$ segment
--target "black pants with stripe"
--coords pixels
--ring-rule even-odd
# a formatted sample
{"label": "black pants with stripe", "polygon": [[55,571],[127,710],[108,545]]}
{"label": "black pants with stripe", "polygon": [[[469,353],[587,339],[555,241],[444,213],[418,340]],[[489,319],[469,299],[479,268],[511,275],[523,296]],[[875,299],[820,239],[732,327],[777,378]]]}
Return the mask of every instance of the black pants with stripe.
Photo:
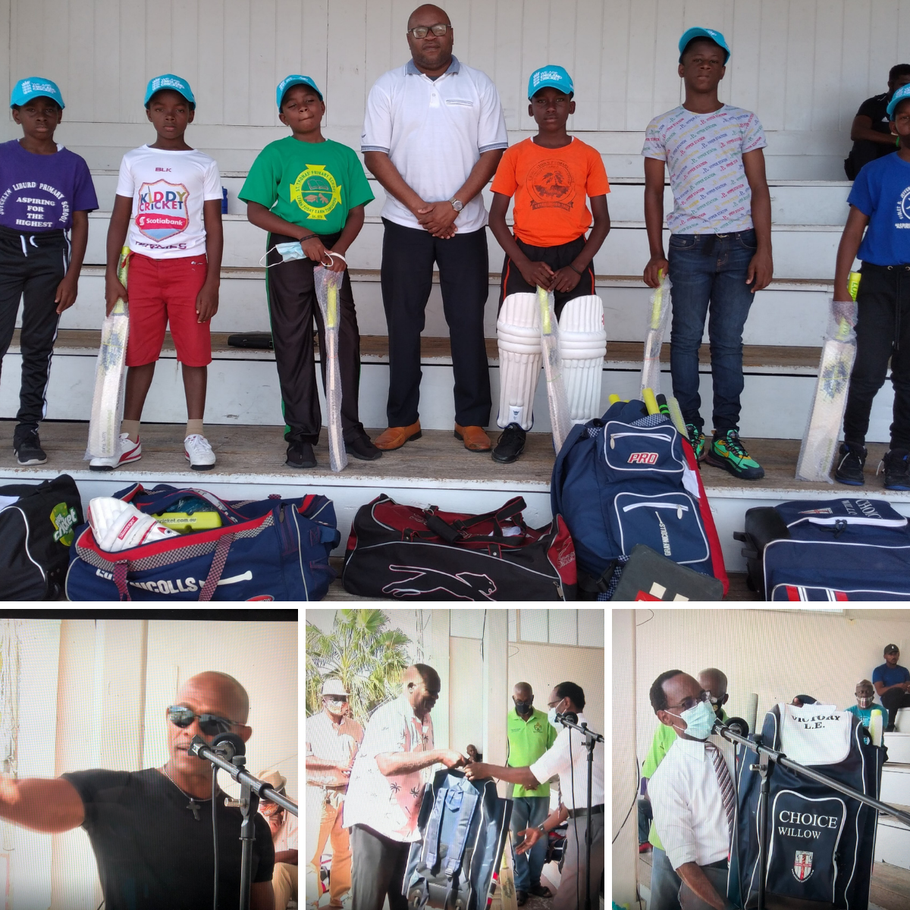
{"label": "black pants with stripe", "polygon": [[12,340],[20,299],[23,303],[20,343],[22,358],[20,400],[15,437],[19,441],[29,430],[35,430],[46,414],[46,394],[59,317],[56,311],[55,295],[69,265],[69,241],[63,230],[28,234],[0,227],[0,366]]}

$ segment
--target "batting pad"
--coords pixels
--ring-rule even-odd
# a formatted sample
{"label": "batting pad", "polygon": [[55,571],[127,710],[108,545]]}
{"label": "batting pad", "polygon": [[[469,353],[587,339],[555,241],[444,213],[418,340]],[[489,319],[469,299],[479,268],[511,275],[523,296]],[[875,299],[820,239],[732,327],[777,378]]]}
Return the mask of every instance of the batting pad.
{"label": "batting pad", "polygon": [[112,497],[97,497],[90,501],[87,517],[94,536],[99,548],[107,552],[116,552],[169,537],[178,536],[178,532],[163,525],[149,515],[142,513],[133,505]]}
{"label": "batting pad", "polygon": [[497,322],[497,330],[500,366],[500,403],[497,423],[502,429],[511,423],[515,423],[529,431],[533,422],[532,405],[541,369],[541,348],[540,321],[536,293],[517,293],[506,297],[500,310]]}
{"label": "batting pad", "polygon": [[566,303],[559,318],[559,349],[562,362],[564,381],[572,423],[583,423],[602,414],[600,405],[603,363],[606,351],[606,334],[604,326],[604,311],[601,299],[595,295],[574,298]]}

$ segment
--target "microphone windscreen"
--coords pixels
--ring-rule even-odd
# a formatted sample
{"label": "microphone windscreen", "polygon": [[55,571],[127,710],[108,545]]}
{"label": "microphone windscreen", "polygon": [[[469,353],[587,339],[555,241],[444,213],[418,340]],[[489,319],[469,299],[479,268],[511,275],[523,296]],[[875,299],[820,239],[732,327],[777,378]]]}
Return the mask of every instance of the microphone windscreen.
{"label": "microphone windscreen", "polygon": [[560,716],[571,723],[578,724],[578,718],[577,714],[570,712],[565,713]]}
{"label": "microphone windscreen", "polygon": [[745,738],[749,736],[749,725],[745,719],[737,717],[731,717],[727,719],[726,725],[731,732]]}

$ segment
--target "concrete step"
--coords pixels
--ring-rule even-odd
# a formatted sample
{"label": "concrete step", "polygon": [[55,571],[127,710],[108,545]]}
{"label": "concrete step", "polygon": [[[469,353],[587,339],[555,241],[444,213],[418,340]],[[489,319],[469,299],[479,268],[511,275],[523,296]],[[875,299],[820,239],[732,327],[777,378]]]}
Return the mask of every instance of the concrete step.
{"label": "concrete step", "polygon": [[[801,440],[815,387],[819,356],[818,348],[747,346],[744,352],[745,389],[743,395],[742,436]],[[283,423],[277,374],[271,352],[232,348],[226,344],[226,334],[213,335],[213,362],[210,366],[206,418],[209,424],[279,425]],[[49,419],[89,419],[100,331],[60,331],[47,395]],[[423,338],[421,420],[426,429],[444,429],[454,424],[453,379],[448,339]],[[360,414],[366,425],[384,427],[388,376],[387,339],[382,336],[363,336]],[[181,373],[172,343],[168,336],[146,405],[145,418],[153,422],[180,422],[185,415]],[[624,399],[638,397],[643,351],[641,343],[609,343],[603,372],[601,414],[612,392]],[[17,336],[6,357],[0,387],[0,417],[12,417],[17,413],[20,357]],[[868,437],[869,441],[888,441],[893,395],[889,385],[876,397]],[[534,405],[536,432],[550,432],[545,382],[539,382]],[[498,353],[494,339],[487,340],[494,408],[491,420],[495,422],[499,395]],[[707,404],[713,399],[709,351],[702,349],[701,396]],[[670,390],[669,345],[663,350],[663,387]]]}
{"label": "concrete step", "polygon": [[891,804],[910,805],[910,764],[897,763],[892,757],[892,750],[888,744],[888,760],[883,767],[881,785],[880,798],[883,802]]}
{"label": "concrete step", "polygon": [[[910,733],[893,732],[883,734],[883,741],[888,750],[888,761],[886,766],[890,767],[892,763],[910,768]],[[910,804],[910,798],[906,801]]]}
{"label": "concrete step", "polygon": [[[910,828],[890,816],[884,815],[879,815],[874,856],[875,862],[881,862],[910,871]],[[910,806],[903,804],[895,804],[895,807],[905,812],[910,812]]]}

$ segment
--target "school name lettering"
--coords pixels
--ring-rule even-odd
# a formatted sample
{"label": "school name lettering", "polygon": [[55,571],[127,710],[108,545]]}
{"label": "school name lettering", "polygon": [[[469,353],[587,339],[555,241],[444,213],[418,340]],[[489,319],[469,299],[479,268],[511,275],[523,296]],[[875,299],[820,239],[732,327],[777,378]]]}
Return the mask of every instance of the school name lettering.
{"label": "school name lettering", "polygon": [[784,810],[778,814],[778,833],[782,836],[805,839],[818,839],[824,835],[822,829],[837,829],[839,820],[836,816],[827,816]]}

